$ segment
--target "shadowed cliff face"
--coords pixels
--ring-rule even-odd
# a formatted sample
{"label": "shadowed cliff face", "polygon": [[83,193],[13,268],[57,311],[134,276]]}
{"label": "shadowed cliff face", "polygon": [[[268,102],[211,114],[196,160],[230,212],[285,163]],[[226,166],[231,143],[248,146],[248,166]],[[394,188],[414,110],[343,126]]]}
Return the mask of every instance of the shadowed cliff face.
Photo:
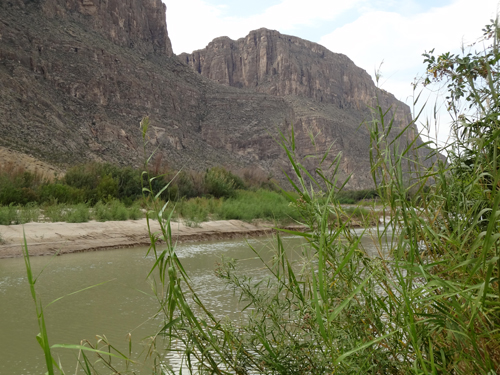
{"label": "shadowed cliff face", "polygon": [[[171,44],[168,36],[165,18],[166,5],[160,0],[149,0],[145,1],[129,0],[109,0],[105,1],[99,0],[39,0],[45,17],[51,18],[55,17],[77,21],[94,31],[98,32],[114,43],[124,47],[135,48],[145,53],[152,52],[159,54],[173,55]],[[17,0],[16,2],[22,6],[30,1]]]}
{"label": "shadowed cliff face", "polygon": [[58,166],[65,167],[90,160],[107,161],[124,165],[141,166],[143,159],[139,123],[143,116],[150,115],[153,127],[150,134],[152,150],[158,147],[158,157],[173,168],[204,169],[216,165],[239,168],[256,167],[281,176],[282,157],[272,135],[293,116],[293,110],[283,99],[252,91],[240,90],[216,84],[200,76],[173,57],[167,33],[164,6],[159,0],[91,1],[76,0],[10,1],[0,0],[0,146],[25,153]]}
{"label": "shadowed cliff face", "polygon": [[[283,181],[282,170],[289,170],[287,158],[275,141],[279,130],[288,133],[294,125],[299,155],[320,154],[332,146],[331,159],[339,152],[343,153],[340,180],[353,173],[349,188],[363,188],[371,186],[369,159],[369,136],[365,127],[357,127],[371,116],[366,105],[372,103],[376,93],[386,108],[394,104],[398,127],[404,125],[409,118],[408,108],[374,86],[368,75],[343,55],[333,54],[319,45],[266,30],[253,31],[247,38],[235,42],[219,37],[204,50],[178,58],[173,56],[165,20],[165,6],[158,0],[0,0],[0,146],[27,154],[63,168],[90,160],[107,161],[124,165],[140,166],[143,159],[138,123],[145,114],[152,120],[151,149],[158,147],[158,155],[173,168],[204,169],[218,164],[231,168],[254,167],[263,169]],[[314,164],[311,158],[303,163],[313,171]],[[310,135],[315,136],[316,146],[311,146]]]}
{"label": "shadowed cliff face", "polygon": [[[370,76],[362,69],[358,67],[345,55],[334,53],[322,46],[296,37],[284,35],[272,30],[261,29],[250,32],[246,37],[234,41],[226,37],[215,38],[205,49],[179,55],[179,59],[201,75],[219,83],[232,87],[249,89],[283,98],[294,108],[294,119],[299,138],[299,149],[306,154],[314,152],[309,140],[308,134],[315,134],[316,144],[323,152],[333,143],[331,157],[340,152],[344,153],[339,177],[342,179],[353,173],[349,188],[371,187],[369,156],[369,133],[363,123],[371,120],[370,107],[380,104],[385,110],[389,109],[389,117],[395,119],[394,135],[411,122],[411,112],[407,105],[395,99],[394,96],[376,87]],[[408,138],[401,137],[401,148]],[[415,126],[409,129],[415,131]]]}

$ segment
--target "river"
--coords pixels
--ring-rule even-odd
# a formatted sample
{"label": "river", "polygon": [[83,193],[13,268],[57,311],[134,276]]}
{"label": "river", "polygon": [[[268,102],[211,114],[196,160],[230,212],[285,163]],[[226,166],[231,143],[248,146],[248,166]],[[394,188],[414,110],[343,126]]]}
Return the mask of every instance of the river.
{"label": "river", "polygon": [[[48,307],[45,311],[50,344],[79,344],[82,338],[95,342],[95,335],[105,335],[112,342],[123,348],[127,346],[126,335],[131,332],[136,354],[143,349],[140,344],[141,339],[154,332],[162,322],[150,319],[154,314],[158,305],[155,299],[144,294],[151,294],[151,287],[146,277],[154,262],[153,256],[144,257],[148,248],[131,248],[116,250],[70,254],[57,257],[31,257],[31,263],[36,275],[47,265],[35,286],[44,305],[60,297],[93,285],[109,281],[105,284],[64,298]],[[0,259],[0,374],[19,375],[45,374],[43,353],[35,338],[38,331],[35,308],[29,289],[23,258],[10,259]],[[275,243],[270,237],[247,240],[237,240],[180,244],[177,249],[177,253],[204,301],[217,315],[234,317],[239,306],[238,300],[222,281],[215,277],[214,270],[222,256],[241,260],[240,264],[244,271],[256,275],[262,271],[261,264],[250,249],[249,244],[264,252]],[[75,373],[76,351],[60,349],[55,352],[60,357],[66,372]],[[296,238],[285,238],[286,248],[297,249],[302,242]]]}
{"label": "river", "polygon": [[[151,294],[151,287],[146,277],[154,262],[153,256],[144,257],[148,248],[131,248],[116,250],[70,254],[57,257],[32,257],[31,261],[35,275],[45,268],[36,285],[44,306],[57,298],[99,283],[107,283],[64,298],[46,308],[45,312],[50,344],[79,344],[81,339],[96,341],[95,336],[104,334],[113,343],[124,350],[127,346],[126,336],[131,333],[134,353],[140,353],[144,348],[140,343],[142,339],[155,332],[162,322],[152,318],[158,305],[155,299],[145,294]],[[19,375],[45,374],[43,353],[36,340],[38,329],[34,304],[30,294],[23,258],[11,259],[0,259],[0,374]],[[204,302],[218,316],[228,316],[232,319],[238,319],[238,311],[243,307],[224,282],[215,277],[214,269],[223,256],[240,260],[239,266],[245,273],[257,276],[264,271],[261,264],[250,249],[249,244],[262,252],[270,254],[275,241],[271,238],[264,237],[257,239],[191,243],[178,245],[177,253]],[[75,373],[77,351],[59,348],[55,352],[67,373]],[[296,260],[304,241],[296,237],[284,238],[285,247]],[[365,243],[365,249],[370,246],[368,239]]]}

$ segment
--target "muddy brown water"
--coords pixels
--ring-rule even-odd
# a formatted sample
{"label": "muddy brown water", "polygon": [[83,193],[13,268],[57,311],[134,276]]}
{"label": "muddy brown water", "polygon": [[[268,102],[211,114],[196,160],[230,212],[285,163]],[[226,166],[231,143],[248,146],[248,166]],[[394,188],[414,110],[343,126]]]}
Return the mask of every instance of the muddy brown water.
{"label": "muddy brown water", "polygon": [[[145,349],[140,340],[154,333],[163,322],[159,319],[152,318],[158,307],[157,301],[146,294],[151,294],[151,286],[146,277],[154,262],[153,256],[145,256],[147,247],[71,254],[58,257],[32,257],[31,262],[36,275],[47,265],[37,283],[37,290],[44,305],[60,297],[93,285],[109,281],[103,285],[68,296],[46,308],[45,312],[50,344],[79,344],[82,338],[95,342],[96,335],[105,335],[114,344],[126,352],[128,334],[132,334],[133,352],[137,355]],[[35,337],[38,331],[35,308],[29,289],[23,259],[0,259],[0,374],[11,375],[32,375],[45,373],[44,357]],[[180,244],[176,251],[203,301],[216,315],[236,320],[242,318],[239,312],[244,305],[222,281],[215,277],[214,269],[222,257],[238,259],[239,269],[248,274],[258,277],[265,272],[250,248],[249,244],[265,254],[269,254],[276,241],[270,237],[255,239]],[[57,348],[55,357],[60,359],[66,373],[75,373],[77,351]],[[298,259],[304,243],[299,237],[284,238],[285,247],[291,254],[292,258]],[[168,360],[175,367],[175,357]],[[369,247],[371,242],[367,239],[364,247]]]}

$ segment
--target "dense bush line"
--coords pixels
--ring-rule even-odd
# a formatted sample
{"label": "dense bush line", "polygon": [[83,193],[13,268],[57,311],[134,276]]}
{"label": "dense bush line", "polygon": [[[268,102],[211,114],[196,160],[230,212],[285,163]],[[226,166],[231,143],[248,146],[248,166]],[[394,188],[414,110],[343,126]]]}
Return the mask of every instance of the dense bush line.
{"label": "dense bush line", "polygon": [[[93,206],[99,202],[108,202],[114,199],[119,200],[128,206],[142,197],[142,174],[141,170],[128,167],[121,167],[106,163],[99,163],[93,162],[71,167],[64,176],[50,180],[38,172],[31,172],[19,167],[11,165],[6,165],[0,168],[0,206],[19,205],[26,205],[30,203],[45,204],[77,204],[84,203]],[[263,171],[258,169],[244,169],[234,172],[228,170],[222,167],[214,167],[203,172],[188,171],[184,170],[180,172],[157,167],[154,172],[150,170],[150,176],[154,177],[153,188],[158,192],[166,183],[170,182],[170,186],[162,195],[161,199],[177,201],[198,197],[232,198],[236,196],[238,190],[255,191],[261,189],[272,191],[278,191],[279,187],[274,179]],[[376,199],[378,192],[374,189],[354,191],[341,191],[336,198],[341,203],[353,204],[361,200]]]}
{"label": "dense bush line", "polygon": [[360,201],[365,200],[373,200],[378,198],[378,193],[376,189],[365,189],[361,190],[346,190],[340,191],[337,195],[336,199],[339,203],[344,204],[353,204]]}
{"label": "dense bush line", "polygon": [[[84,203],[94,206],[98,201],[107,202],[117,198],[128,206],[138,199],[142,197],[142,170],[126,167],[121,167],[106,163],[97,163],[93,162],[76,166],[69,169],[64,176],[51,181],[38,172],[31,172],[19,167],[7,165],[0,169],[0,206],[19,205],[25,205],[29,203],[56,203],[75,204]],[[244,169],[235,174],[222,167],[214,167],[203,172],[187,171],[179,171],[157,168],[155,172],[150,171],[150,175],[154,177],[153,188],[159,190],[170,181],[170,186],[162,195],[163,199],[176,201],[197,197],[212,196],[218,198],[229,198],[235,196],[237,190],[255,190],[263,188],[273,191],[278,189],[275,181],[261,170]]]}
{"label": "dense bush line", "polygon": [[[130,167],[121,167],[106,163],[97,163],[93,162],[72,167],[64,176],[51,181],[38,172],[32,172],[8,164],[0,169],[0,225],[18,224],[33,221],[51,221],[84,222],[94,219],[104,221],[134,219],[144,216],[139,207],[145,208],[147,204],[142,196],[142,172]],[[248,221],[256,219],[275,220],[282,222],[298,218],[296,207],[290,204],[290,199],[283,195],[275,181],[262,171],[254,169],[245,169],[234,173],[222,167],[214,167],[203,172],[183,171],[178,172],[158,167],[153,171],[149,171],[154,191],[159,191],[170,181],[169,187],[161,194],[162,201],[172,201],[172,210],[175,204],[174,218],[185,220],[189,225],[197,225],[201,222],[209,220],[225,220],[236,219]],[[338,202],[350,204],[363,200],[377,198],[376,190],[363,190],[361,191],[341,191],[337,197]]]}

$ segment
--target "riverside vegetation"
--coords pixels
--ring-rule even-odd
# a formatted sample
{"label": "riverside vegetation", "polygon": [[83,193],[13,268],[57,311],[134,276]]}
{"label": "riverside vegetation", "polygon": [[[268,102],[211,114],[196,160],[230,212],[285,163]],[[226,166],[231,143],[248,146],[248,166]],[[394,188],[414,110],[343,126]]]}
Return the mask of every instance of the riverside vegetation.
{"label": "riverside vegetation", "polygon": [[[151,281],[164,323],[149,339],[148,357],[152,374],[183,373],[236,374],[497,374],[500,370],[500,269],[499,232],[500,176],[499,71],[498,29],[495,22],[484,29],[484,37],[493,43],[483,53],[435,56],[432,52],[425,55],[428,68],[427,83],[447,80],[450,110],[456,115],[454,125],[455,140],[448,148],[449,164],[436,157],[432,166],[419,160],[411,139],[405,149],[396,150],[385,140],[392,127],[390,113],[375,105],[371,125],[371,148],[372,172],[385,216],[384,223],[375,229],[358,234],[348,229],[341,219],[343,208],[336,198],[341,188],[334,177],[341,158],[326,166],[319,155],[316,178],[308,173],[297,157],[293,131],[289,139],[282,135],[280,142],[292,165],[295,177],[289,176],[296,195],[288,195],[299,213],[298,221],[308,226],[310,231],[306,233],[284,231],[304,238],[308,242],[300,262],[292,264],[278,234],[273,260],[259,254],[269,278],[257,280],[238,271],[238,260],[225,260],[216,271],[246,303],[247,316],[236,322],[217,318],[204,306],[202,293],[191,288],[190,280],[177,256],[169,225],[170,214],[164,218],[169,206],[158,199],[168,186],[155,192],[152,178],[145,178],[144,192],[153,197],[147,219],[157,218],[161,225],[161,233],[150,233],[151,245],[148,251],[156,260],[151,270]],[[102,338],[96,344],[54,345],[79,350],[79,367],[85,374],[108,373],[132,373],[130,358]],[[52,357],[41,303],[37,298],[27,248],[25,249],[26,266],[39,321],[40,333],[37,337],[44,351],[49,375],[58,367]],[[371,235],[379,250],[379,257],[368,257],[359,238]],[[172,369],[164,359],[169,350],[183,357],[183,369]],[[143,139],[147,141],[148,119],[142,121]],[[467,112],[459,111],[459,103],[467,105]]]}
{"label": "riverside vegetation", "polygon": [[[148,206],[149,195],[142,197],[141,171],[130,167],[119,167],[109,164],[90,163],[73,167],[62,177],[52,181],[43,177],[40,173],[28,171],[12,165],[6,165],[0,169],[0,225],[21,224],[41,221],[56,222],[61,221],[73,223],[86,222],[92,219],[100,221],[138,219],[144,217],[143,209]],[[189,225],[197,225],[201,222],[211,219],[236,219],[248,221],[256,219],[273,220],[285,222],[298,218],[298,212],[290,203],[290,198],[281,193],[275,181],[261,170],[246,169],[233,173],[222,167],[214,167],[202,173],[191,171],[172,171],[156,160],[149,169],[150,178],[154,178],[153,189],[160,190],[163,185],[172,180],[172,184],[158,197],[165,201],[176,202],[173,219],[182,219]],[[365,199],[375,199],[377,193],[373,190],[347,191],[338,197],[340,202],[350,204]],[[355,218],[369,213],[359,209],[351,212]]]}

